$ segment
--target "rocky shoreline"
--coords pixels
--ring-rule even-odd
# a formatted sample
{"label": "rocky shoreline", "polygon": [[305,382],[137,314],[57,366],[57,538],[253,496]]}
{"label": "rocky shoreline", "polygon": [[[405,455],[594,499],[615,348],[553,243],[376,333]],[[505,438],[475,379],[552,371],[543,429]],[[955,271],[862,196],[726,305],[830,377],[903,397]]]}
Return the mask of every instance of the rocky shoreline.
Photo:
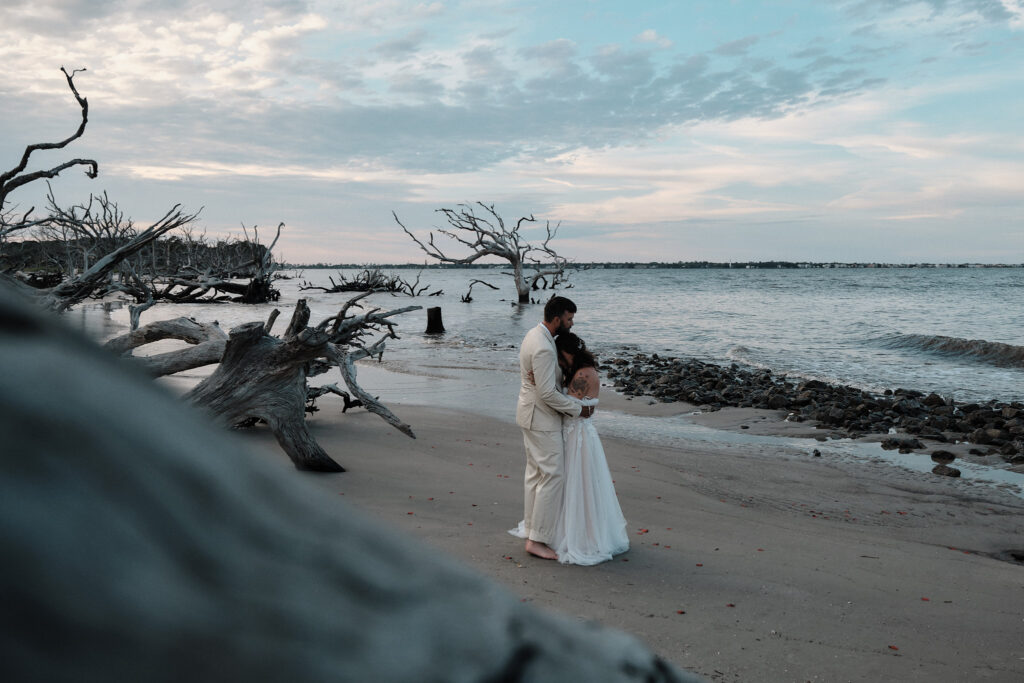
{"label": "rocky shoreline", "polygon": [[[660,402],[688,402],[706,412],[728,407],[742,407],[787,411],[787,421],[814,421],[819,428],[830,429],[855,439],[874,434],[886,435],[881,447],[908,452],[927,448],[919,439],[945,443],[972,443],[971,455],[1000,457],[1012,465],[1024,464],[1024,402],[959,403],[936,394],[900,388],[875,394],[854,387],[813,380],[795,381],[766,369],[746,368],[734,363],[726,366],[697,360],[637,353],[604,360],[599,366],[618,391],[628,397],[648,396]],[[953,458],[945,451],[935,451],[932,456],[941,467]],[[946,471],[936,473],[958,476],[956,470]]]}

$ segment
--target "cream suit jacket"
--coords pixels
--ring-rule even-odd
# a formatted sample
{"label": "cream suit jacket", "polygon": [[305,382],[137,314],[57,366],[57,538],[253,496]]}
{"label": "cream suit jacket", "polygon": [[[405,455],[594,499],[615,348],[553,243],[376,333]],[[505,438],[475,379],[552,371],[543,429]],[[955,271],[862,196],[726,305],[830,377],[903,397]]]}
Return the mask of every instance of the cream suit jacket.
{"label": "cream suit jacket", "polygon": [[562,415],[577,416],[581,415],[581,406],[558,390],[560,371],[557,361],[555,342],[551,334],[542,323],[526,333],[520,349],[521,386],[517,406],[516,421],[521,428],[539,431],[561,431]]}

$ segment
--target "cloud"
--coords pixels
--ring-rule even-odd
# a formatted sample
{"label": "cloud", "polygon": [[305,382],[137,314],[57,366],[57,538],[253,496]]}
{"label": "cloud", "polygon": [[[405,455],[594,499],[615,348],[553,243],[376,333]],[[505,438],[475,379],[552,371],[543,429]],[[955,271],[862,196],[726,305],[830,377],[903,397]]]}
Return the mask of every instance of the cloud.
{"label": "cloud", "polygon": [[755,36],[748,36],[743,38],[722,44],[712,50],[713,53],[722,56],[740,56],[745,55],[752,46],[758,43],[759,38]]}
{"label": "cloud", "polygon": [[[1021,21],[1023,0],[870,1],[814,6],[813,19],[769,20],[752,36],[746,23],[672,27],[671,37],[639,25],[573,25],[555,19],[548,6],[492,0],[467,4],[385,0],[367,3],[214,1],[202,6],[192,2],[15,0],[0,5],[0,128],[0,159],[16,158],[27,142],[62,139],[75,128],[78,110],[57,67],[89,67],[75,82],[91,104],[91,124],[73,155],[100,159],[102,187],[123,188],[136,197],[169,195],[207,205],[210,224],[235,224],[232,213],[269,213],[297,226],[345,215],[360,225],[373,225],[394,204],[406,211],[480,198],[596,230],[634,234],[632,226],[658,226],[667,236],[677,226],[804,225],[823,216],[851,227],[858,219],[910,223],[938,214],[957,221],[976,216],[984,204],[1018,207],[1010,188],[1020,181],[1020,125],[1011,120],[1021,83],[1013,62],[1020,50],[1008,29]],[[81,187],[77,176],[61,180],[69,189]]]}
{"label": "cloud", "polygon": [[647,29],[636,36],[633,41],[644,44],[651,44],[663,49],[667,49],[673,47],[673,42],[669,39],[660,35],[653,29]]}

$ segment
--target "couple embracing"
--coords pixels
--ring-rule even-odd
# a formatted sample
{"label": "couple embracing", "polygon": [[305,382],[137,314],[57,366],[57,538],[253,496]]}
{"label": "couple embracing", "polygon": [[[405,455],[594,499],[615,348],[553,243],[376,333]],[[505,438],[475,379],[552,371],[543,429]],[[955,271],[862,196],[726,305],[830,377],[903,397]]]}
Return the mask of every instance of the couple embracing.
{"label": "couple embracing", "polygon": [[520,349],[521,386],[517,407],[517,423],[523,430],[526,459],[524,519],[511,533],[526,540],[526,552],[545,559],[557,559],[564,564],[596,565],[628,549],[628,535],[601,443],[591,418],[596,408],[600,384],[595,360],[581,339],[570,332],[577,307],[570,299],[555,296],[545,304],[544,321],[526,334]]}

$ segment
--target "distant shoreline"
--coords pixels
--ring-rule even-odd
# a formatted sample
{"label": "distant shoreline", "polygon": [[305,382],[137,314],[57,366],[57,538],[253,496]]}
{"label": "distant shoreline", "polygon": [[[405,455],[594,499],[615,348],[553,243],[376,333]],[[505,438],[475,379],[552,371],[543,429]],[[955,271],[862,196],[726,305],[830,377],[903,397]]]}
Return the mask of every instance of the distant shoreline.
{"label": "distant shoreline", "polygon": [[[799,262],[777,261],[749,262],[716,262],[692,261],[688,262],[607,262],[571,263],[569,269],[795,269],[939,269],[990,268],[1024,268],[1024,264],[948,263],[883,263],[861,262]],[[393,264],[364,263],[358,264],[293,264],[288,263],[278,265],[283,269],[353,269],[376,268],[401,269],[473,269],[492,270],[509,268],[508,263],[493,263],[449,264],[445,263]]]}

